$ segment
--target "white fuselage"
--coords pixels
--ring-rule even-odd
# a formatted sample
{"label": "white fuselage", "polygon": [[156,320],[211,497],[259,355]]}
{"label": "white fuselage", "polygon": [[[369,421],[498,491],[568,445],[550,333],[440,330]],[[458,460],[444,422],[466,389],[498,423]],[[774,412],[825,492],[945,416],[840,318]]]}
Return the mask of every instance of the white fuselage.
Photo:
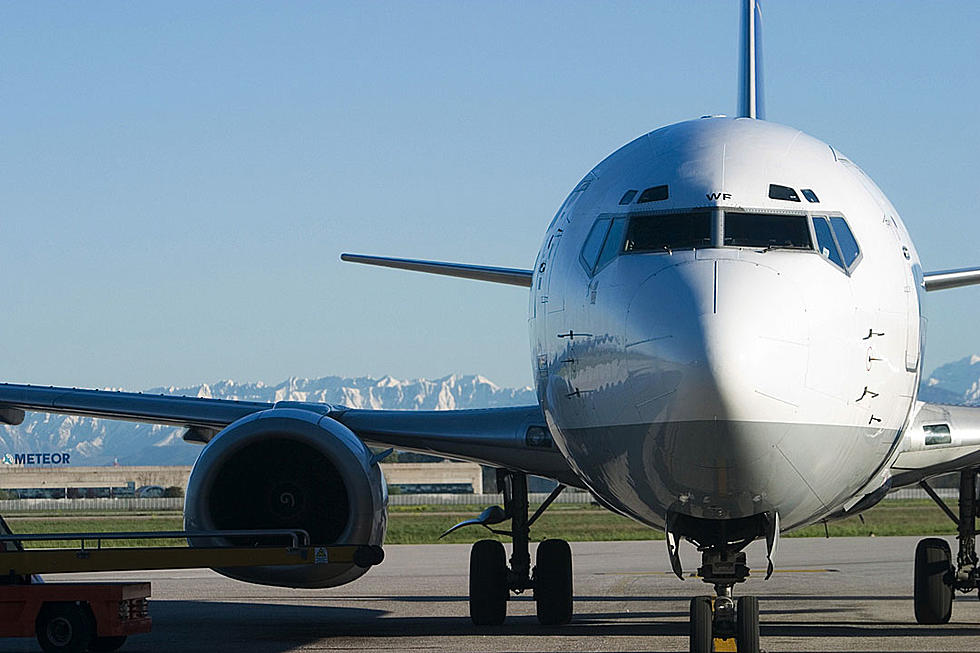
{"label": "white fuselage", "polygon": [[[838,509],[859,492],[872,490],[896,448],[915,401],[921,352],[919,291],[921,272],[915,250],[895,209],[860,169],[829,146],[791,128],[752,119],[708,118],[667,126],[628,143],[594,168],[567,198],[549,227],[535,265],[529,319],[538,397],[560,449],[588,486],[612,507],[653,526],[663,527],[668,512],[704,519],[738,519],[776,510],[785,529],[810,523]],[[781,248],[791,240],[741,246],[734,230],[762,231],[769,218],[807,230],[812,247]],[[643,243],[658,242],[660,225],[642,229],[639,220],[685,220],[687,215],[709,230],[695,247],[687,241],[645,250]],[[840,224],[843,217],[861,252],[848,264],[848,254],[829,254],[817,226]],[[598,220],[607,220],[609,245],[591,271],[595,242],[586,243]],[[794,190],[799,201],[771,198],[771,183]],[[658,187],[642,204],[626,193]],[[839,252],[848,248],[838,234]]]}

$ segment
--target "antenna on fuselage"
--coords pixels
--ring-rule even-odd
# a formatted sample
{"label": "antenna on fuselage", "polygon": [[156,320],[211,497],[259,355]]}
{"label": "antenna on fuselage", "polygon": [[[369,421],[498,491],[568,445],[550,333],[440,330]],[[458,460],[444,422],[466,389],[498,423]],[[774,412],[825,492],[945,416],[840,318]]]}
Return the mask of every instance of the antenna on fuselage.
{"label": "antenna on fuselage", "polygon": [[762,69],[762,53],[761,30],[762,22],[761,7],[758,0],[742,0],[739,82],[739,98],[738,117],[746,117],[756,119],[764,119],[765,115],[763,98],[764,92]]}

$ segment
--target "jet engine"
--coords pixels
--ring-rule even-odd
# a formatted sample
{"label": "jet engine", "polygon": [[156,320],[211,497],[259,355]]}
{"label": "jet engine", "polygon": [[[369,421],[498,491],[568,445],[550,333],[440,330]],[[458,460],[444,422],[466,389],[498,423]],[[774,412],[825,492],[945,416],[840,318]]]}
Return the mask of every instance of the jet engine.
{"label": "jet engine", "polygon": [[[381,545],[385,536],[387,515],[387,487],[380,468],[365,445],[345,426],[323,414],[300,408],[275,408],[244,417],[221,431],[208,443],[194,465],[188,482],[184,511],[185,530],[304,529],[311,535],[311,545]],[[367,570],[354,564],[332,563],[320,565],[278,566],[216,569],[219,573],[246,582],[287,587],[318,588],[337,586],[353,581]],[[235,537],[231,538],[192,538],[188,543],[194,547],[275,543],[268,539]]]}

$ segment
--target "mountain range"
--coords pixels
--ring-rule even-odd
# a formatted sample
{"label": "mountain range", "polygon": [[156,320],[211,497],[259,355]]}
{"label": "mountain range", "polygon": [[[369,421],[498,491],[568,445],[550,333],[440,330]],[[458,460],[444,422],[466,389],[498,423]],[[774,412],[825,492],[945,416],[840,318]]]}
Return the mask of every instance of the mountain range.
{"label": "mountain range", "polygon": [[[536,399],[532,388],[501,388],[480,375],[453,375],[438,379],[399,380],[389,376],[378,379],[369,377],[345,378],[332,376],[315,379],[291,378],[276,385],[257,383],[239,383],[229,380],[186,387],[160,387],[147,390],[145,394],[163,394],[210,398],[267,402],[286,401],[320,402],[357,408],[386,409],[444,410],[471,408],[486,408],[534,403]],[[0,427],[0,454],[28,452],[70,452],[73,465],[185,465],[192,464],[200,452],[200,446],[186,443],[181,438],[184,429],[174,427],[40,413],[28,413],[23,425],[15,427]]]}
{"label": "mountain range", "polygon": [[949,363],[939,367],[928,376],[923,378],[920,388],[920,400],[933,403],[939,403],[974,406],[980,406],[980,355],[975,354],[953,362]]}
{"label": "mountain range", "polygon": [[[484,408],[535,403],[536,397],[532,388],[502,388],[480,375],[453,375],[437,379],[401,380],[388,376],[379,379],[368,377],[347,378],[331,376],[314,379],[291,378],[276,385],[261,383],[239,383],[231,380],[185,387],[164,387],[148,389],[145,393],[267,402],[288,401],[320,402],[358,408],[383,409],[446,410],[470,408]],[[181,428],[29,412],[24,423],[17,427],[0,427],[0,454],[26,452],[70,452],[72,464],[77,465],[184,465],[193,464],[201,447],[183,442]],[[919,398],[927,402],[980,406],[980,355],[973,355],[942,366],[923,378]]]}

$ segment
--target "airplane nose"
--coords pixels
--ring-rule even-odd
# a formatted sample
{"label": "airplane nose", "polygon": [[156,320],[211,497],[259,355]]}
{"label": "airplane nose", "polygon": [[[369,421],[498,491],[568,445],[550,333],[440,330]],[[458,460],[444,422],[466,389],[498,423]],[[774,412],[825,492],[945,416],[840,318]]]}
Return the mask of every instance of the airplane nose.
{"label": "airplane nose", "polygon": [[634,422],[647,425],[644,456],[651,472],[651,486],[668,495],[660,497],[662,504],[694,517],[727,518],[755,515],[776,503],[784,507],[813,501],[814,497],[779,446],[792,432],[804,391],[808,353],[808,332],[805,301],[779,271],[756,262],[737,259],[715,258],[689,261],[663,269],[644,281],[629,303],[626,332],[628,390]]}

